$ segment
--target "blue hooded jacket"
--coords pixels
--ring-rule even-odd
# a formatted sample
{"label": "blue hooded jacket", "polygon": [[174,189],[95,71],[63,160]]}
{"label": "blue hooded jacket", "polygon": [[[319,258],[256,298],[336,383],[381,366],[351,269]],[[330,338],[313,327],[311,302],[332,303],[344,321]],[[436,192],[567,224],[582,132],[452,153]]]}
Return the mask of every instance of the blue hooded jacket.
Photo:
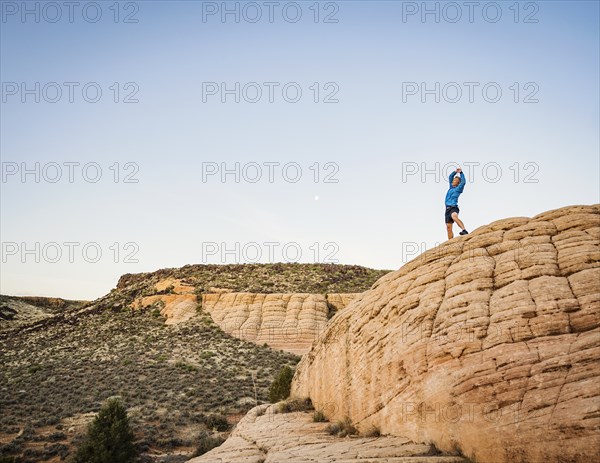
{"label": "blue hooded jacket", "polygon": [[466,180],[463,172],[460,172],[460,177],[461,179],[459,184],[455,187],[452,186],[452,182],[456,172],[452,172],[449,177],[450,187],[446,195],[445,202],[445,206],[458,206],[458,198],[463,191],[466,183]]}

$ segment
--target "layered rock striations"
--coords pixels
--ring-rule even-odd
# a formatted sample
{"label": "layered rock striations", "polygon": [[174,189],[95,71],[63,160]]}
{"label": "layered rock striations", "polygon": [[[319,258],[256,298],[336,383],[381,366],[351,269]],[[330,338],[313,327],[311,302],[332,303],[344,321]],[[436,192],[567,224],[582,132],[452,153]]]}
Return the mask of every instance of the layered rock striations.
{"label": "layered rock striations", "polygon": [[328,316],[331,310],[342,310],[345,306],[357,294],[341,294],[277,293],[273,294],[220,292],[213,294],[202,294],[202,307],[225,332],[239,338],[261,344],[265,343],[272,347],[284,350],[301,355],[308,351],[315,340],[319,338],[328,323]]}
{"label": "layered rock striations", "polygon": [[355,297],[361,293],[334,293],[330,294],[286,293],[265,294],[261,293],[232,292],[225,288],[211,288],[209,292],[202,293],[200,306],[193,286],[176,279],[164,279],[157,282],[154,287],[157,294],[136,297],[131,306],[134,310],[152,307],[156,307],[169,325],[185,322],[198,314],[200,308],[208,314],[223,331],[235,337],[286,351],[300,355],[309,351],[311,346],[324,330],[331,314],[341,310]]}
{"label": "layered rock striations", "polygon": [[225,443],[200,457],[192,459],[189,463],[362,463],[468,463],[465,459],[458,456],[440,455],[432,446],[425,444],[417,444],[403,437],[359,437],[345,438],[335,437],[327,433],[328,423],[314,422],[310,412],[276,413],[276,405],[262,405],[252,409],[242,419]]}
{"label": "layered rock striations", "polygon": [[332,419],[350,418],[360,430],[375,426],[384,434],[403,436],[417,442],[432,442],[443,451],[457,451],[479,463],[558,462],[587,462],[600,460],[600,205],[567,207],[535,216],[505,219],[480,228],[468,236],[456,238],[426,252],[394,273],[387,274],[332,318],[312,350],[302,358],[292,383],[293,395],[311,398],[316,407]]}

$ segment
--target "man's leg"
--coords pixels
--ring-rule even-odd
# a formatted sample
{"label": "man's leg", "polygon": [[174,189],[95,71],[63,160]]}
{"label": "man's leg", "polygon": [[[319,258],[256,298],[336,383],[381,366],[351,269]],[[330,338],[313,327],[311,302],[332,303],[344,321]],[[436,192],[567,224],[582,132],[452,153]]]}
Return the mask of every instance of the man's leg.
{"label": "man's leg", "polygon": [[446,223],[448,238],[448,239],[452,239],[454,237],[452,227],[453,229],[453,224],[451,223]]}
{"label": "man's leg", "polygon": [[458,214],[459,213],[453,212],[451,216],[452,216],[452,218],[457,224],[460,228],[462,230],[466,229],[465,228],[463,222],[459,219]]}

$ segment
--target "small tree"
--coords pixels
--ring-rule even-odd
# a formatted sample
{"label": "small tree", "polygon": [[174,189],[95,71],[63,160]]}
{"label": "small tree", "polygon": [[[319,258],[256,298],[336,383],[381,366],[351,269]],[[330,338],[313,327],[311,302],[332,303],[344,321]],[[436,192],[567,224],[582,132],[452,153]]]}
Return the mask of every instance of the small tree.
{"label": "small tree", "polygon": [[77,450],[74,459],[75,463],[132,463],[137,455],[136,449],[133,443],[134,438],[125,407],[118,399],[109,399],[102,407],[95,419],[89,426],[85,440]]}
{"label": "small tree", "polygon": [[288,365],[282,367],[277,376],[271,385],[269,391],[269,399],[271,403],[275,403],[285,399],[290,395],[291,384],[293,376],[293,371]]}

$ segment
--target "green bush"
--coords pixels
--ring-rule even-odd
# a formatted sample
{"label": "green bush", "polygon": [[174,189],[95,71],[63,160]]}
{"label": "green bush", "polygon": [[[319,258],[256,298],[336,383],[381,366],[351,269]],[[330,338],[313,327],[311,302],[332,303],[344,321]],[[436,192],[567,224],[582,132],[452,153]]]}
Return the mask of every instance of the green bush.
{"label": "green bush", "polygon": [[287,366],[282,367],[277,376],[271,385],[269,389],[269,399],[271,403],[275,403],[285,399],[290,396],[291,382],[294,374],[292,368],[286,365]]}
{"label": "green bush", "polygon": [[231,426],[228,421],[226,417],[220,414],[210,414],[204,418],[204,422],[208,429],[219,431],[221,432],[229,430]]}
{"label": "green bush", "polygon": [[172,285],[170,285],[163,291],[167,294],[173,294],[174,292],[174,286]]}
{"label": "green bush", "polygon": [[198,446],[192,456],[192,457],[196,457],[204,454],[216,447],[220,446],[224,441],[224,439],[218,436],[214,437],[207,433],[200,434]]}
{"label": "green bush", "polygon": [[162,317],[160,309],[156,308],[155,308],[151,311],[151,315],[156,318]]}
{"label": "green bush", "polygon": [[179,361],[175,363],[175,365],[176,367],[188,372],[193,372],[197,371],[197,367],[193,366],[195,365],[188,364],[184,362]]}
{"label": "green bush", "polygon": [[28,368],[28,372],[31,374],[33,374],[43,369],[41,365],[32,365]]}
{"label": "green bush", "polygon": [[205,350],[200,354],[200,358],[203,359],[209,359],[215,356],[216,356],[215,352],[209,350]]}
{"label": "green bush", "polygon": [[134,438],[125,407],[118,399],[109,399],[102,407],[93,422],[89,425],[86,437],[75,454],[74,462],[79,463],[132,463],[138,454],[133,443]]}

